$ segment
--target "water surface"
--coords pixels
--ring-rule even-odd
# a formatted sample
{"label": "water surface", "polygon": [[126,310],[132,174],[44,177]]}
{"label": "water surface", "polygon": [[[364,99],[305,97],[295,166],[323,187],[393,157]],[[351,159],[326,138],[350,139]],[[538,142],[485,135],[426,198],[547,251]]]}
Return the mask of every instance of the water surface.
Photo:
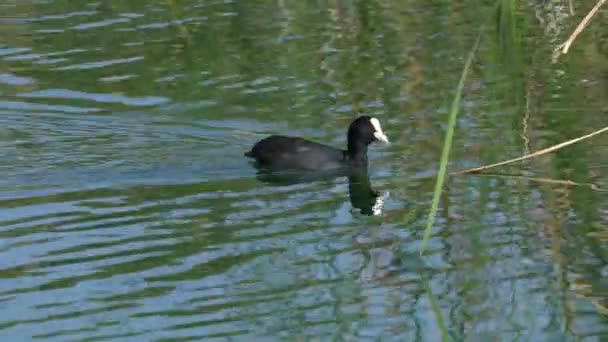
{"label": "water surface", "polygon": [[[578,4],[572,17],[566,3],[521,3],[516,9],[475,2],[379,1],[83,1],[0,1],[0,273],[0,339],[10,341],[367,340],[441,340],[443,330],[454,340],[600,341],[607,337],[608,196],[590,185],[572,186],[506,177],[506,173],[608,187],[608,139],[604,135],[537,159],[496,170],[501,176],[464,176],[449,180],[426,256],[417,256],[434,184],[450,102],[466,56],[482,25],[482,42],[465,90],[450,166],[451,171],[512,158],[594,131],[608,124],[608,43],[600,16],[576,41],[570,53],[554,61],[553,52],[592,4]],[[352,206],[346,178],[282,185],[265,184],[242,154],[260,137],[277,133],[299,135],[343,147],[349,122],[360,114],[378,116],[392,145],[371,147],[369,176],[373,188],[386,195],[377,216],[367,216]]]}

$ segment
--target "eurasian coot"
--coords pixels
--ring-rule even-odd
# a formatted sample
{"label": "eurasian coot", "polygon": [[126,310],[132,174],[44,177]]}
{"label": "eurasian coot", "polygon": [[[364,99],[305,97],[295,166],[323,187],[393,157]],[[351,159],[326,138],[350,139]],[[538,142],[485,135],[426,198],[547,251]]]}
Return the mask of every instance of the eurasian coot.
{"label": "eurasian coot", "polygon": [[263,139],[255,144],[251,150],[245,153],[245,156],[255,159],[259,166],[278,169],[328,170],[352,166],[357,167],[367,167],[367,153],[368,145],[375,141],[381,141],[388,144],[388,139],[382,130],[379,120],[368,116],[360,116],[349,125],[347,136],[347,150],[342,150],[297,137],[274,135]]}

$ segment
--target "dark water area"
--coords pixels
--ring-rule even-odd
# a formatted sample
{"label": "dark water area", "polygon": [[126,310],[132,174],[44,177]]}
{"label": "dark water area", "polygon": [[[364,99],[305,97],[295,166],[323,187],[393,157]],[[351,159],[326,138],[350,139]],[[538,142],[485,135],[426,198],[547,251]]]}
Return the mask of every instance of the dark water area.
{"label": "dark water area", "polygon": [[[608,126],[608,33],[606,9],[600,11],[565,56],[553,54],[596,1],[575,2],[572,16],[568,1],[493,2],[363,1],[160,1],[0,0],[0,341],[265,341],[352,340],[439,341],[444,334],[455,341],[600,341],[608,338],[608,137],[601,135],[544,156],[493,170],[500,175],[452,177],[446,185],[426,255],[418,254],[432,197],[449,108],[467,54],[481,29],[481,43],[466,84],[449,166],[452,171],[517,157]],[[269,134],[297,135],[344,148],[348,123],[358,115],[376,116],[392,144],[370,146],[369,185],[381,195],[373,204],[345,177],[279,184],[267,183],[243,154],[256,141]],[[565,179],[579,185],[550,182]]]}

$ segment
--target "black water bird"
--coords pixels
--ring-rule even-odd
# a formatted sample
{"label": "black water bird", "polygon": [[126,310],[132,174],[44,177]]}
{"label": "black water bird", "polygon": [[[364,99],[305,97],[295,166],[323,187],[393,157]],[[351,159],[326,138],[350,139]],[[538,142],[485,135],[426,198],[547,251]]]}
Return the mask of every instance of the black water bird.
{"label": "black water bird", "polygon": [[343,150],[308,140],[303,138],[278,135],[272,135],[257,142],[250,151],[246,152],[245,156],[255,159],[257,166],[285,170],[312,170],[319,171],[341,169],[353,167],[367,167],[368,160],[367,155],[368,145],[376,141],[381,141],[388,144],[388,139],[382,130],[379,120],[368,116],[360,116],[350,124],[347,134],[347,149]]}
{"label": "black water bird", "polygon": [[385,197],[372,189],[368,174],[368,162],[367,153],[368,145],[376,141],[381,141],[388,144],[388,139],[382,130],[379,120],[368,116],[361,116],[353,121],[349,126],[347,135],[348,141],[346,150],[342,150],[298,137],[294,137],[275,135],[265,138],[256,143],[253,147],[245,156],[255,159],[258,170],[257,176],[260,181],[273,185],[287,185],[333,179],[342,176],[348,177],[349,185],[349,195],[352,206],[366,215],[377,215],[381,212]]}

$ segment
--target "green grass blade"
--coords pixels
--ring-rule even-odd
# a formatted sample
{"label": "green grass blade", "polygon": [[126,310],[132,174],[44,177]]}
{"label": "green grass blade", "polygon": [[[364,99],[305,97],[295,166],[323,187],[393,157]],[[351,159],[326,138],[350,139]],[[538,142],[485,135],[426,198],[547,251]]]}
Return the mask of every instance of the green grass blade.
{"label": "green grass blade", "polygon": [[456,91],[451,107],[449,117],[449,121],[441,157],[440,165],[433,197],[431,209],[429,213],[422,243],[420,249],[420,255],[423,254],[427,246],[431,233],[442,189],[446,174],[448,161],[452,143],[456,122],[459,110],[462,93],[466,78],[471,65],[481,37],[481,30],[468,56],[460,79]]}
{"label": "green grass blade", "polygon": [[435,315],[436,320],[440,330],[442,334],[442,342],[449,342],[449,336],[447,328],[443,319],[443,316],[440,308],[436,301],[429,284],[427,279],[423,279],[425,289],[427,293],[428,299],[431,305],[431,309]]}

